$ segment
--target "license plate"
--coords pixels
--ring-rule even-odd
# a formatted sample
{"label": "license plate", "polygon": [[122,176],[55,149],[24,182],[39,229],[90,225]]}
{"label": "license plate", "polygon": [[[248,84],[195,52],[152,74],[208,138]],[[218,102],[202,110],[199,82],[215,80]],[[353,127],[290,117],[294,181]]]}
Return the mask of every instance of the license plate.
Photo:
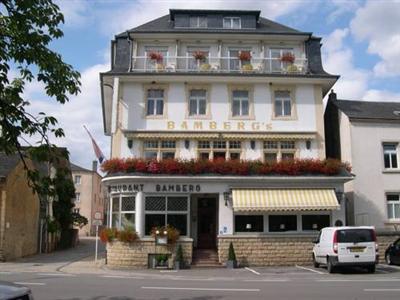
{"label": "license plate", "polygon": [[355,252],[360,253],[358,252],[363,252],[365,248],[363,247],[352,247],[354,248],[349,248],[350,250],[350,252]]}

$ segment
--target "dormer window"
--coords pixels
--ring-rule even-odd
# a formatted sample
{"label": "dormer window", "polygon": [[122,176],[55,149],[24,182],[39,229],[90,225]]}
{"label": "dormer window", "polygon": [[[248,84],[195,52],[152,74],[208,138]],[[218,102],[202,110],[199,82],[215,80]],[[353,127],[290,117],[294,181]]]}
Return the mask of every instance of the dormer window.
{"label": "dormer window", "polygon": [[224,17],[223,22],[223,28],[226,29],[240,29],[241,27],[241,18],[239,17]]}
{"label": "dormer window", "polygon": [[207,28],[207,17],[205,16],[190,16],[190,21],[189,19],[190,27],[191,28]]}

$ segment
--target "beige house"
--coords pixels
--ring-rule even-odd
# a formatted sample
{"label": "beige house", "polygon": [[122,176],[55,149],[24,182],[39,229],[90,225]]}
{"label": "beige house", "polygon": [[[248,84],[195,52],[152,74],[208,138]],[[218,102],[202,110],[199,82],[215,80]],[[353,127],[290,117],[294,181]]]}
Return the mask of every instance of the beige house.
{"label": "beige house", "polygon": [[[8,156],[0,152],[0,252],[0,261],[7,261],[37,253],[39,240],[39,223],[40,203],[38,195],[33,193],[31,189],[28,185],[27,176],[22,162],[18,155],[12,155]],[[27,160],[28,165],[32,165],[31,161]]]}
{"label": "beige house", "polygon": [[79,235],[95,235],[95,229],[92,225],[95,212],[100,212],[103,217],[104,205],[101,189],[101,184],[102,176],[97,173],[97,162],[93,160],[92,171],[71,163],[71,170],[76,192],[74,212],[77,212],[88,219],[88,224],[79,230]]}

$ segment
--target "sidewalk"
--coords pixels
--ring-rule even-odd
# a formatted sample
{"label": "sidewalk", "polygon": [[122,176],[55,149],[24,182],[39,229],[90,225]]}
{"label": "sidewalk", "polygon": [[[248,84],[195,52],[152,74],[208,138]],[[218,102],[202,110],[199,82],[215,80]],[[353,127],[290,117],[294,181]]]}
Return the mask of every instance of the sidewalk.
{"label": "sidewalk", "polygon": [[[41,254],[19,259],[15,261],[0,263],[0,268],[2,271],[19,272],[52,272],[63,271],[63,269],[72,264],[79,261],[93,262],[93,268],[98,269],[94,264],[95,242],[95,237],[81,237],[79,243],[76,247],[65,250],[52,252],[52,253]],[[99,240],[99,257],[104,256],[104,246]]]}

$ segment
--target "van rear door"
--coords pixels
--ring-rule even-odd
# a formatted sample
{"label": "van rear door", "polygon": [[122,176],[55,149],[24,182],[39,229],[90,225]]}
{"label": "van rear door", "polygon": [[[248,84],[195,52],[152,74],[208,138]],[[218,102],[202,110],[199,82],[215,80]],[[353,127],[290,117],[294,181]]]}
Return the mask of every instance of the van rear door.
{"label": "van rear door", "polygon": [[337,230],[337,238],[336,236],[338,247],[338,261],[341,263],[353,263],[375,262],[376,254],[376,237],[374,229],[362,228],[354,228],[350,229],[341,229]]}

